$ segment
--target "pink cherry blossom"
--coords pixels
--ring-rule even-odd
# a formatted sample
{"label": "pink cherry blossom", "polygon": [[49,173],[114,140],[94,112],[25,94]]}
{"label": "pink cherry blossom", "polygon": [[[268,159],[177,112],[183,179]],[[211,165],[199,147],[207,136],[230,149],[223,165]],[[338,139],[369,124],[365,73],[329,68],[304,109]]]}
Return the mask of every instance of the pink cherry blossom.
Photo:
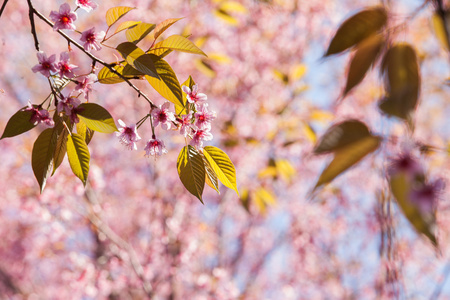
{"label": "pink cherry blossom", "polygon": [[156,126],[161,123],[161,127],[166,130],[170,130],[173,121],[175,121],[175,117],[173,113],[169,111],[170,103],[171,102],[167,102],[158,108],[153,109],[151,113],[153,120],[153,124],[156,128]]}
{"label": "pink cherry blossom", "polygon": [[216,112],[214,111],[208,111],[207,106],[209,105],[205,103],[204,103],[198,106],[198,110],[195,114],[195,120],[196,118],[195,125],[200,129],[210,129],[211,127],[211,121],[215,119],[216,117]]}
{"label": "pink cherry blossom", "polygon": [[189,132],[189,129],[191,125],[192,113],[188,113],[190,114],[186,114],[181,117],[181,121],[180,134],[186,137]]}
{"label": "pink cherry blossom", "polygon": [[76,5],[81,8],[88,12],[90,12],[92,10],[97,8],[99,6],[96,3],[90,0],[76,0]]}
{"label": "pink cherry blossom", "polygon": [[409,178],[413,178],[419,175],[423,175],[423,169],[421,165],[416,161],[410,152],[405,152],[396,158],[391,160],[391,163],[388,168],[388,172],[391,177],[399,173],[405,173]]}
{"label": "pink cherry blossom", "polygon": [[196,147],[199,148],[203,148],[203,141],[207,141],[212,140],[213,136],[210,132],[209,129],[204,129],[204,130],[196,128],[195,132],[190,143],[191,145]]}
{"label": "pink cherry blossom", "polygon": [[92,28],[87,30],[83,32],[82,33],[80,40],[85,43],[84,44],[84,49],[87,51],[91,51],[92,49],[99,50],[102,48],[100,44],[105,35],[105,31],[101,31],[96,33],[95,31],[95,27]]}
{"label": "pink cherry blossom", "polygon": [[186,98],[189,103],[201,104],[199,103],[204,102],[207,100],[207,96],[206,95],[202,93],[198,93],[198,85],[194,85],[192,88],[192,90],[188,87],[183,85],[182,88],[183,92],[187,94]]}
{"label": "pink cherry blossom", "polygon": [[94,74],[89,74],[80,81],[78,83],[75,88],[75,91],[83,93],[86,99],[89,99],[89,92],[93,91],[92,90],[92,84],[96,82],[97,80],[97,76]]}
{"label": "pink cherry blossom", "polygon": [[49,113],[47,110],[43,109],[38,106],[37,107],[31,104],[29,100],[27,108],[23,109],[23,111],[31,111],[32,113],[30,118],[30,122],[34,125],[39,125],[37,124],[42,123],[48,127],[52,128],[55,125],[53,119],[49,117]]}
{"label": "pink cherry blossom", "polygon": [[40,51],[37,54],[39,64],[35,65],[32,69],[33,73],[39,72],[45,76],[48,77],[52,74],[49,72],[57,72],[57,68],[55,64],[56,55],[54,54],[47,58],[46,54],[44,52]]}
{"label": "pink cherry blossom", "polygon": [[78,107],[81,103],[81,102],[78,98],[71,96],[64,97],[64,98],[58,102],[57,109],[58,113],[64,111],[65,111],[66,115],[68,115],[70,116],[72,112],[72,108],[74,108]]}
{"label": "pink cherry blossom", "polygon": [[50,19],[55,22],[53,28],[55,31],[59,29],[65,29],[73,30],[77,29],[73,22],[77,19],[77,15],[76,13],[71,11],[69,4],[65,3],[60,6],[59,13],[53,10],[50,14]]}
{"label": "pink cherry blossom", "polygon": [[79,68],[75,65],[71,64],[70,63],[69,53],[63,51],[60,55],[60,60],[58,64],[59,74],[60,74],[60,78],[63,78],[65,76],[69,78],[72,78],[76,75],[72,72],[77,69]]}
{"label": "pink cherry blossom", "polygon": [[422,185],[418,188],[413,187],[412,191],[410,193],[410,201],[417,205],[419,209],[422,213],[428,213],[433,212],[436,208],[439,193],[446,187],[442,179],[439,179],[431,183],[426,183]]}
{"label": "pink cherry blossom", "polygon": [[119,128],[119,132],[116,132],[116,136],[118,137],[120,142],[126,146],[129,150],[133,150],[131,149],[137,150],[136,141],[140,140],[142,138],[138,135],[137,131],[136,124],[130,125],[132,126],[127,126],[120,118],[118,121],[122,128]]}
{"label": "pink cherry blossom", "polygon": [[75,124],[79,122],[79,120],[78,113],[85,109],[78,107],[74,107],[73,105],[69,115],[71,122]]}
{"label": "pink cherry blossom", "polygon": [[156,156],[160,156],[168,152],[167,149],[166,149],[163,141],[154,137],[147,142],[147,144],[144,149],[146,152],[145,156],[151,156],[149,155]]}

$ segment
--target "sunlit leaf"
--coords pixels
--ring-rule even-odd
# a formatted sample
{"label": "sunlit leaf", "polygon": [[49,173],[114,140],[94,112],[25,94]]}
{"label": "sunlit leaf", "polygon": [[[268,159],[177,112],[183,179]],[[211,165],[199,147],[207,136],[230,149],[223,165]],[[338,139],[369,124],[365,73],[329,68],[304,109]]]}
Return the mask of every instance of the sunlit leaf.
{"label": "sunlit leaf", "polygon": [[106,13],[106,22],[108,27],[112,26],[115,22],[116,22],[127,13],[136,8],[131,7],[119,6],[117,7],[113,7],[109,9],[108,10]]}
{"label": "sunlit leaf", "polygon": [[276,201],[274,195],[266,189],[261,187],[256,190],[252,195],[253,195],[253,200],[254,202],[261,214],[265,214],[267,212],[267,208],[268,206],[272,206],[276,204]]}
{"label": "sunlit leaf", "polygon": [[114,33],[115,34],[127,29],[131,28],[141,23],[141,21],[127,21],[120,23],[118,27],[116,29]]}
{"label": "sunlit leaf", "polygon": [[[52,177],[57,169],[62,163],[66,153],[66,149],[67,137],[69,134],[69,130],[72,130],[73,125],[71,124],[70,120],[66,115],[63,119],[58,116],[55,120],[55,129],[58,132],[57,141],[53,158],[53,168]],[[65,122],[65,125],[62,123]]]}
{"label": "sunlit leaf", "polygon": [[104,133],[112,133],[118,130],[112,117],[108,111],[100,105],[93,103],[84,103],[78,106],[79,110],[78,116],[80,120],[84,122],[90,129]]}
{"label": "sunlit leaf", "polygon": [[45,186],[47,178],[49,177],[52,171],[53,167],[53,158],[57,142],[58,135],[57,130],[54,130],[54,128],[48,128],[41,133],[36,140],[33,146],[32,153],[31,162],[33,171],[36,178],[39,183],[41,194]]}
{"label": "sunlit leaf", "polygon": [[184,107],[181,87],[175,73],[167,62],[162,59],[154,61],[154,65],[157,71],[159,78],[149,76],[145,76],[145,77],[152,87],[163,97],[176,105]]}
{"label": "sunlit leaf", "polygon": [[75,133],[68,136],[67,143],[67,153],[70,166],[75,176],[76,176],[82,181],[85,186],[88,177],[89,169],[90,156],[88,148],[83,137]]}
{"label": "sunlit leaf", "polygon": [[164,42],[162,41],[158,43],[157,43],[153,48],[147,51],[147,53],[156,55],[157,56],[160,58],[163,58],[172,52],[173,50],[167,48],[163,48],[159,46]]}
{"label": "sunlit leaf", "polygon": [[155,28],[155,24],[145,23],[140,23],[138,25],[128,29],[126,32],[126,37],[128,41],[133,43],[136,44],[144,38]]}
{"label": "sunlit leaf", "polygon": [[177,160],[177,168],[180,179],[185,187],[191,194],[195,196],[203,203],[202,197],[203,189],[204,189],[206,172],[202,158],[195,148],[189,145],[182,148]]}
{"label": "sunlit leaf", "polygon": [[[98,82],[102,83],[103,84],[114,84],[119,83],[124,81],[124,79],[120,78],[120,77],[105,66],[99,71],[98,76]],[[123,74],[123,71],[124,67],[119,65],[117,65],[112,68],[118,72],[118,73]]]}
{"label": "sunlit leaf", "polygon": [[206,56],[206,54],[199,48],[196,45],[186,38],[180,35],[173,35],[155,45],[151,50],[156,51],[167,50],[171,50],[185,52],[189,53],[202,55]]}
{"label": "sunlit leaf", "polygon": [[230,15],[227,11],[220,9],[218,9],[214,11],[214,15],[221,20],[230,25],[235,26],[239,25],[239,21],[234,17]]}
{"label": "sunlit leaf", "polygon": [[450,16],[448,12],[446,12],[443,14],[436,12],[432,17],[432,22],[434,30],[435,33],[441,45],[445,50],[450,51]]}
{"label": "sunlit leaf", "polygon": [[154,63],[154,59],[152,58],[152,54],[147,54],[133,43],[129,42],[120,43],[116,48],[121,54],[126,61],[130,65],[137,70],[147,75],[158,78],[158,75]]}
{"label": "sunlit leaf", "polygon": [[248,12],[247,8],[243,5],[240,3],[236,1],[225,1],[220,5],[220,9],[227,12],[228,13],[239,13],[244,14]]}
{"label": "sunlit leaf", "polygon": [[344,92],[344,97],[349,91],[360,83],[364,78],[366,74],[369,69],[376,61],[385,42],[382,35],[373,35],[363,41],[357,45],[355,53],[351,61],[348,73],[346,86]]}
{"label": "sunlit leaf", "polygon": [[155,40],[166,30],[175,23],[179,20],[183,19],[181,18],[171,18],[173,19],[168,19],[158,24],[155,28],[151,37]]}
{"label": "sunlit leaf", "polygon": [[232,61],[232,59],[228,56],[224,54],[216,53],[209,53],[208,56],[209,59],[214,61],[218,63],[226,65],[231,63]]}
{"label": "sunlit leaf", "polygon": [[356,14],[344,21],[337,31],[330,44],[325,56],[327,56],[344,51],[353,46],[375,33],[385,26],[387,21],[387,11],[382,7],[374,7],[362,11]]}
{"label": "sunlit leaf", "polygon": [[92,139],[93,135],[94,135],[95,131],[94,131],[88,127],[86,125],[81,119],[76,125],[78,135],[80,135],[85,141],[87,145],[89,144]]}
{"label": "sunlit leaf", "polygon": [[288,160],[284,159],[276,159],[275,162],[277,173],[287,182],[291,182],[296,173],[296,171],[292,165]]}
{"label": "sunlit leaf", "polygon": [[[30,120],[33,114],[33,111],[23,111],[28,107],[23,107],[10,118],[7,123],[4,131],[0,139],[17,136],[32,129],[36,126]],[[34,109],[38,107],[37,105],[33,105]]]}
{"label": "sunlit leaf", "polygon": [[200,152],[198,152],[201,156],[202,157],[206,173],[205,182],[212,188],[217,191],[218,194],[220,194],[219,187],[219,181],[217,175],[212,168],[210,164],[204,155]]}
{"label": "sunlit leaf", "polygon": [[227,154],[220,149],[212,146],[207,146],[203,148],[203,153],[206,158],[211,165],[219,180],[227,187],[235,191],[239,195],[236,182],[236,173],[235,168],[233,164],[229,158]]}

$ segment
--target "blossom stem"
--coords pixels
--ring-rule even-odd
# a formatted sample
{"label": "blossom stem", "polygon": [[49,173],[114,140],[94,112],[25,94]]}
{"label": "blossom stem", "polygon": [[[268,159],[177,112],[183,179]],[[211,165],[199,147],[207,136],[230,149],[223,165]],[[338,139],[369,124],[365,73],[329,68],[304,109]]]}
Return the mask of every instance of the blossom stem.
{"label": "blossom stem", "polygon": [[136,123],[136,126],[138,130],[139,128],[145,121],[150,115],[151,114],[148,114],[145,116]]}

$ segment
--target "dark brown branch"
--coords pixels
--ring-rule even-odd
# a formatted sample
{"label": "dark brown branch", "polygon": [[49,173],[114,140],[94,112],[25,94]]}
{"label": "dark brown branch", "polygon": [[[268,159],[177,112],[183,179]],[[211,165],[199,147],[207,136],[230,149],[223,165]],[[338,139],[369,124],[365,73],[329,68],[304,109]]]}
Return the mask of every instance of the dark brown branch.
{"label": "dark brown branch", "polygon": [[9,0],[4,0],[4,1],[1,8],[0,9],[0,18],[6,6],[6,4],[7,4]]}
{"label": "dark brown branch", "polygon": [[33,6],[31,2],[31,0],[27,0],[29,8],[29,17],[31,28],[31,32],[33,36],[34,41],[36,50],[39,51],[40,51],[39,44],[38,40],[35,26],[33,10]]}

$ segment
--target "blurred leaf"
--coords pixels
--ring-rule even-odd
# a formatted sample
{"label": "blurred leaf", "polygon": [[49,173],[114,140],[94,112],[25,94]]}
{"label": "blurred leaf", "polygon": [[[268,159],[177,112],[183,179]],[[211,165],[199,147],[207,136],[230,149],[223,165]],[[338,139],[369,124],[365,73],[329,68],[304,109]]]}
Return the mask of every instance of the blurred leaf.
{"label": "blurred leaf", "polygon": [[236,173],[235,168],[233,164],[229,158],[227,154],[220,149],[212,146],[207,146],[203,148],[203,153],[206,158],[211,165],[219,180],[227,187],[237,192],[238,197],[239,194],[236,183]]}
{"label": "blurred leaf", "polygon": [[343,97],[345,97],[349,91],[360,83],[364,78],[366,74],[369,69],[376,61],[380,53],[385,42],[382,35],[373,35],[363,41],[357,45],[355,53],[351,61],[348,73],[347,82],[344,92]]}
{"label": "blurred leaf", "polygon": [[361,122],[357,120],[348,120],[335,125],[328,129],[314,149],[314,154],[322,154],[326,153],[333,152],[349,145],[371,135],[366,125]]}
{"label": "blurred leaf", "polygon": [[202,72],[205,75],[211,78],[213,78],[216,76],[216,72],[215,71],[211,66],[211,65],[207,63],[204,59],[196,59],[194,63],[198,70]]}
{"label": "blurred leaf", "polygon": [[117,7],[113,7],[109,9],[108,10],[106,13],[106,22],[108,26],[109,27],[110,27],[122,17],[127,13],[136,8],[131,7],[119,6]]}
{"label": "blurred leaf", "polygon": [[70,166],[74,174],[82,181],[83,185],[86,185],[89,169],[90,156],[88,148],[83,137],[75,133],[68,136],[67,143],[67,153]]}
{"label": "blurred leaf", "polygon": [[224,54],[216,53],[211,53],[207,55],[209,59],[214,61],[218,63],[226,65],[231,63],[232,61],[232,59],[228,56]]}
{"label": "blurred leaf", "polygon": [[116,29],[113,35],[122,31],[133,27],[141,23],[141,21],[126,21],[119,24],[119,25]]}
{"label": "blurred leaf", "polygon": [[57,142],[58,132],[52,128],[48,128],[41,133],[36,140],[33,146],[32,153],[31,162],[33,171],[36,178],[39,184],[41,194],[46,184],[46,181],[50,174],[53,168],[53,158]]}
{"label": "blurred leaf", "polygon": [[317,141],[317,137],[316,134],[310,124],[306,123],[305,123],[303,127],[303,132],[307,139],[312,142],[315,143]]}
{"label": "blurred leaf", "polygon": [[325,56],[327,56],[345,51],[349,48],[354,46],[366,38],[367,38],[378,31],[387,24],[387,13],[384,7],[373,7],[362,11],[356,14],[344,21],[337,31],[330,44]]}
{"label": "blurred leaf", "polygon": [[154,60],[151,54],[147,54],[141,49],[134,44],[130,42],[125,42],[118,45],[116,49],[120,52],[122,56],[126,61],[130,65],[137,70],[147,75],[158,78],[158,75],[154,64]]}
{"label": "blurred leaf", "polygon": [[286,85],[289,83],[289,76],[281,71],[277,69],[274,69],[273,71],[273,75],[282,82]]}
{"label": "blurred leaf", "polygon": [[[7,123],[4,131],[0,139],[17,136],[32,129],[37,126],[30,121],[33,114],[33,111],[24,111],[24,109],[27,109],[27,106],[22,108],[17,112],[9,119]],[[36,109],[39,105],[33,105]]]}
{"label": "blurred leaf", "polygon": [[191,194],[195,196],[204,204],[202,199],[202,195],[205,183],[205,178],[206,174],[204,164],[202,158],[195,148],[189,145],[182,148],[177,160],[177,168],[179,176],[181,181],[185,187]]}
{"label": "blurred leaf", "polygon": [[84,122],[86,126],[93,130],[105,133],[112,133],[118,130],[112,117],[108,111],[100,105],[93,103],[83,103],[77,107],[81,110],[78,113],[80,120]]}
{"label": "blurred leaf", "polygon": [[438,39],[441,45],[445,50],[450,51],[450,16],[448,12],[446,12],[443,14],[436,12],[432,17],[432,23],[436,36]]}
{"label": "blurred leaf", "polygon": [[387,95],[379,104],[380,109],[386,114],[404,119],[409,119],[410,115],[417,105],[420,87],[420,77],[418,64],[416,54],[413,48],[409,44],[402,43],[392,46],[383,58],[382,71],[385,77],[385,87]]}
{"label": "blurred leaf", "polygon": [[302,64],[298,64],[293,67],[290,72],[290,77],[292,81],[296,81],[302,78],[305,74],[307,70],[307,69],[306,65]]}
{"label": "blurred leaf", "polygon": [[86,125],[81,119],[76,125],[78,135],[80,135],[85,141],[87,145],[89,144],[92,139],[93,135],[94,135],[95,131],[94,131],[88,127]]}
{"label": "blurred leaf", "polygon": [[234,17],[224,10],[220,9],[216,9],[214,12],[214,15],[226,23],[233,26],[237,26],[239,23],[239,21]]}
{"label": "blurred leaf", "polygon": [[254,202],[261,214],[265,214],[267,212],[267,208],[268,206],[272,206],[276,204],[276,201],[274,195],[270,192],[264,188],[260,187],[253,194],[253,200]]}
{"label": "blurred leaf", "polygon": [[220,5],[220,9],[227,12],[228,13],[237,13],[246,14],[248,11],[246,7],[240,3],[236,1],[225,1]]}
{"label": "blurred leaf", "polygon": [[427,215],[426,216],[422,214],[416,205],[412,203],[409,197],[411,191],[411,187],[409,182],[404,174],[400,173],[395,175],[390,178],[390,184],[392,193],[396,199],[405,216],[418,232],[424,234],[433,244],[433,245],[437,246],[437,240],[435,236],[432,231],[436,220],[435,213]]}
{"label": "blurred leaf", "polygon": [[277,159],[275,161],[277,172],[286,182],[291,182],[296,173],[296,171],[289,161],[285,159]]}
{"label": "blurred leaf", "polygon": [[155,45],[151,50],[154,51],[168,50],[172,50],[202,55],[207,56],[204,52],[188,39],[180,35],[173,35]]}
{"label": "blurred leaf", "polygon": [[244,188],[241,193],[240,200],[242,205],[247,212],[250,213],[250,199],[249,190],[245,188]]}
{"label": "blurred leaf", "polygon": [[181,87],[175,73],[167,62],[162,59],[158,59],[154,64],[158,74],[159,78],[151,77],[146,75],[145,77],[152,87],[163,97],[176,105],[184,107]]}
{"label": "blurred leaf", "polygon": [[155,24],[145,23],[140,23],[138,25],[128,29],[126,32],[126,37],[129,42],[136,44],[144,38],[155,28]]}
{"label": "blurred leaf", "polygon": [[153,38],[155,40],[166,30],[175,23],[179,20],[184,19],[182,18],[171,18],[173,19],[168,19],[160,23],[156,26],[152,36],[150,37]]}
{"label": "blurred leaf", "polygon": [[335,151],[335,155],[332,161],[325,169],[320,176],[317,183],[314,188],[315,189],[324,184],[328,183],[349,168],[358,162],[367,155],[372,152],[376,150],[379,146],[381,140],[378,136],[369,135],[360,138],[357,140]]}

